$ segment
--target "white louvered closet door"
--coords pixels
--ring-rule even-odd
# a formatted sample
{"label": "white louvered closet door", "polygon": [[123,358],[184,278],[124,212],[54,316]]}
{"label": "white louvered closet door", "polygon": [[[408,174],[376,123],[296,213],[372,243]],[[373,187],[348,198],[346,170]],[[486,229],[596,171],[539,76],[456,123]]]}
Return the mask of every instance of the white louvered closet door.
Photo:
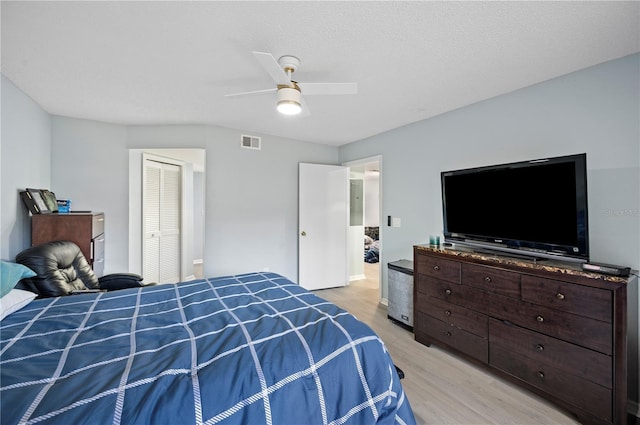
{"label": "white louvered closet door", "polygon": [[143,227],[144,237],[143,260],[143,275],[146,281],[161,283],[171,283],[180,281],[181,243],[180,237],[181,174],[181,166],[145,159],[143,183]]}

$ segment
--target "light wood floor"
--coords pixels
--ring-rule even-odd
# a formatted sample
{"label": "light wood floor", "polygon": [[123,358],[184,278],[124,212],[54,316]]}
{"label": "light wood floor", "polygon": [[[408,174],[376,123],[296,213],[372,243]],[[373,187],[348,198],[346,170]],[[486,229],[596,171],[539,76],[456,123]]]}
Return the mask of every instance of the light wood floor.
{"label": "light wood floor", "polygon": [[337,304],[373,328],[385,343],[396,365],[404,371],[406,376],[401,382],[419,424],[578,424],[574,419],[540,398],[433,346],[427,347],[416,342],[412,333],[392,323],[387,317],[386,307],[378,303],[379,293],[377,278],[380,264],[365,264],[365,279],[353,282],[347,287],[316,291],[317,295]]}

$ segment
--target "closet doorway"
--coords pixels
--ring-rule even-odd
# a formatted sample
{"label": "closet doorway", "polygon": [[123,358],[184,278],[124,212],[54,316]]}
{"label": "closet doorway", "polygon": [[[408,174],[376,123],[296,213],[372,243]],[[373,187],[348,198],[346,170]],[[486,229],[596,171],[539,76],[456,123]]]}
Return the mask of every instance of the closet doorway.
{"label": "closet doorway", "polygon": [[143,221],[142,275],[147,279],[159,283],[177,282],[181,280],[182,247],[181,236],[182,222],[184,214],[182,204],[182,184],[183,162],[144,153],[143,158],[142,211]]}
{"label": "closet doorway", "polygon": [[[380,223],[382,200],[381,180],[382,156],[376,156],[341,164],[350,168],[350,217],[348,241],[349,265],[349,282],[357,281],[361,284],[375,288],[379,295],[379,300],[383,302],[381,285],[382,279],[382,260],[384,253]],[[365,262],[365,242],[372,242],[377,239],[375,245],[379,245],[378,262]]]}
{"label": "closet doorway", "polygon": [[[146,148],[146,149],[129,149],[129,270],[142,275],[148,282],[155,281],[164,283],[193,280],[204,276],[205,196],[205,149],[189,148]],[[148,242],[150,234],[157,231],[154,227],[161,218],[147,217],[143,211],[144,165],[143,157],[152,158],[158,162],[180,167],[180,179],[178,183],[176,173],[177,169],[166,166],[175,173],[170,173],[173,184],[179,184],[179,188],[175,187],[169,191],[179,192],[179,210],[165,214],[166,223],[174,229],[165,228],[175,243],[179,238],[179,250],[173,245],[173,256],[179,258],[179,271],[170,256],[170,270],[163,274],[168,278],[161,277],[151,270],[148,277],[143,270],[153,265],[148,263],[143,267],[145,245],[152,245],[156,242]],[[164,267],[162,259],[157,267]],[[178,220],[179,224],[177,230],[175,224]],[[174,277],[178,272],[178,279]],[[147,219],[152,220],[147,224]]]}

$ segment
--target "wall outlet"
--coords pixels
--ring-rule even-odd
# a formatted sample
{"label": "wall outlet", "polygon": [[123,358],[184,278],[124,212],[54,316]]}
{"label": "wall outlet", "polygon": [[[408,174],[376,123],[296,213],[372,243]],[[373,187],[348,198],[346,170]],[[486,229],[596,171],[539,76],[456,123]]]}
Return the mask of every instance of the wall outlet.
{"label": "wall outlet", "polygon": [[391,222],[391,227],[401,227],[401,219],[398,217],[392,217]]}

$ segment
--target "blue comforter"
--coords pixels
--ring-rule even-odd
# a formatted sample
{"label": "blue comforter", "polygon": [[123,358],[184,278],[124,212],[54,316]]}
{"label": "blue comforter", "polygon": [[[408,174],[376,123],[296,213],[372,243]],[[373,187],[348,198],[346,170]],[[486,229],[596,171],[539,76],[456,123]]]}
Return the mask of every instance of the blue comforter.
{"label": "blue comforter", "polygon": [[370,328],[333,304],[322,299],[277,274],[256,273],[101,293],[37,300],[0,322],[0,378],[1,423],[5,425],[21,423],[92,424],[332,424],[416,423],[385,345]]}

